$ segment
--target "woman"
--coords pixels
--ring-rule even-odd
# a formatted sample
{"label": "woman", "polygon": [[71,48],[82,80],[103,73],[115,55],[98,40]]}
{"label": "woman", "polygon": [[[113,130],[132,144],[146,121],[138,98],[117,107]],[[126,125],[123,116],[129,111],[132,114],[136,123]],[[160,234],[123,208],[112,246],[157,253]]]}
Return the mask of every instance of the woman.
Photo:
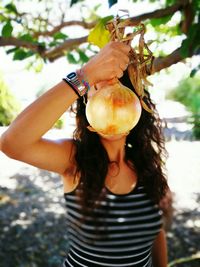
{"label": "woman", "polygon": [[[88,124],[85,114],[85,106],[82,95],[89,97],[100,89],[105,81],[112,83],[118,78],[126,85],[133,90],[127,75],[125,71],[129,62],[128,56],[130,49],[129,45],[118,42],[110,42],[94,57],[78,71],[67,76],[65,80],[56,85],[24,110],[15,120],[1,138],[1,150],[10,157],[27,163],[37,167],[58,173],[62,176],[64,188],[64,195],[67,202],[68,214],[69,250],[63,266],[132,266],[143,267],[147,266],[162,267],[167,267],[167,256],[165,236],[162,226],[161,215],[158,205],[165,193],[167,184],[161,168],[163,163],[161,156],[164,149],[159,119],[155,115],[144,110],[138,123],[127,135],[107,136],[92,132],[87,128]],[[78,98],[76,114],[77,124],[73,139],[49,140],[42,137],[54,124],[57,120]],[[155,109],[147,92],[147,96],[144,100],[151,109]]]}

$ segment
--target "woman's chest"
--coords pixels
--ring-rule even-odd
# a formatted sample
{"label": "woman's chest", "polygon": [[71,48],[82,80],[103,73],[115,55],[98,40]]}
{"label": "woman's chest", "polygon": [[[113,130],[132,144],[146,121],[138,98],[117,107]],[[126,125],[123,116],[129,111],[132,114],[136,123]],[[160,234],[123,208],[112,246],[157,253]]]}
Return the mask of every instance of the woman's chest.
{"label": "woman's chest", "polygon": [[83,215],[81,205],[75,200],[78,200],[76,195],[72,194],[66,195],[66,202],[68,215],[69,229],[72,239],[80,239],[80,241],[89,245],[104,246],[116,246],[121,245],[128,246],[132,246],[152,243],[155,237],[159,231],[162,225],[162,220],[160,211],[156,205],[148,198],[142,186],[138,186],[129,193],[122,195],[116,195],[104,188],[105,197],[102,199],[94,209]]}
{"label": "woman's chest", "polygon": [[113,164],[109,166],[108,172],[105,181],[105,185],[109,190],[115,194],[117,194],[121,195],[126,194],[132,191],[136,186],[138,179],[137,175],[133,168],[132,168],[126,164],[121,164],[119,167],[117,164]]}

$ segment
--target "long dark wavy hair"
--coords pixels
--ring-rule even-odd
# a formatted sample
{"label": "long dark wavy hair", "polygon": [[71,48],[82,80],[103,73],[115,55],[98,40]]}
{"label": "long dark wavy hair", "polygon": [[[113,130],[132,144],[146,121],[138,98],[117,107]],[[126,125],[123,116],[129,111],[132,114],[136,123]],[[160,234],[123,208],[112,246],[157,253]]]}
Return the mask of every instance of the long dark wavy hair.
{"label": "long dark wavy hair", "polygon": [[[149,92],[145,90],[146,95],[143,100],[152,111],[153,109],[153,113],[150,113],[143,109],[140,119],[137,125],[131,130],[126,139],[125,154],[126,152],[126,160],[132,163],[136,171],[139,181],[142,182],[147,193],[154,202],[158,204],[160,199],[164,196],[168,187],[166,178],[164,172],[165,159],[167,154],[165,149],[161,121],[153,103],[150,98]],[[92,206],[99,197],[105,185],[105,180],[110,162],[107,152],[101,142],[98,134],[87,129],[88,123],[85,112],[86,107],[83,98],[77,99],[76,118],[77,127],[74,132],[74,142],[76,147],[75,158],[77,168],[76,173],[80,174],[80,183],[83,189],[82,200],[83,208],[87,208],[88,205]],[[136,93],[131,83],[127,72],[124,72],[123,76],[120,80],[120,82],[131,89]]]}

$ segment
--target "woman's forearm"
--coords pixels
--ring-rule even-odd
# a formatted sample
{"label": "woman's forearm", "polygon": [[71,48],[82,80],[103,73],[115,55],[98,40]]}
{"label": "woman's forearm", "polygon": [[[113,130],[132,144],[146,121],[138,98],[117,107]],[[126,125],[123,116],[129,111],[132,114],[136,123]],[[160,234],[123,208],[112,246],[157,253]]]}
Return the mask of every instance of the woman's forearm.
{"label": "woman's forearm", "polygon": [[2,138],[9,140],[8,144],[11,144],[12,148],[17,150],[22,149],[30,144],[38,141],[54,124],[60,117],[69,107],[77,98],[77,96],[73,90],[69,86],[69,85],[62,81],[47,92],[35,101],[24,110],[13,122],[7,131],[3,134]]}
{"label": "woman's forearm", "polygon": [[167,257],[167,247],[165,231],[162,229],[156,238],[154,242],[152,250],[153,266],[156,267],[167,267],[168,258]]}

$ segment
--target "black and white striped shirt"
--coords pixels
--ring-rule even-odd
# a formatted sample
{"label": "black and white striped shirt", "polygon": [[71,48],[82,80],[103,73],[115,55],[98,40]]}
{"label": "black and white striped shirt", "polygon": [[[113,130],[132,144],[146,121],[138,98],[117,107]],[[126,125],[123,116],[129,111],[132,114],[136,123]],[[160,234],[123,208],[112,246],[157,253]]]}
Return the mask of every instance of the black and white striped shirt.
{"label": "black and white striped shirt", "polygon": [[152,261],[151,252],[153,241],[160,230],[162,225],[162,217],[161,212],[157,206],[150,200],[145,191],[143,186],[138,185],[129,194],[118,195],[111,192],[106,188],[104,188],[106,194],[104,199],[100,201],[100,205],[92,211],[97,220],[90,216],[86,216],[84,221],[81,220],[82,216],[80,212],[82,208],[78,200],[77,190],[81,190],[79,187],[72,192],[64,194],[68,213],[67,219],[69,244],[69,250],[63,266],[81,266],[126,267],[130,266],[139,267],[152,267]]}

